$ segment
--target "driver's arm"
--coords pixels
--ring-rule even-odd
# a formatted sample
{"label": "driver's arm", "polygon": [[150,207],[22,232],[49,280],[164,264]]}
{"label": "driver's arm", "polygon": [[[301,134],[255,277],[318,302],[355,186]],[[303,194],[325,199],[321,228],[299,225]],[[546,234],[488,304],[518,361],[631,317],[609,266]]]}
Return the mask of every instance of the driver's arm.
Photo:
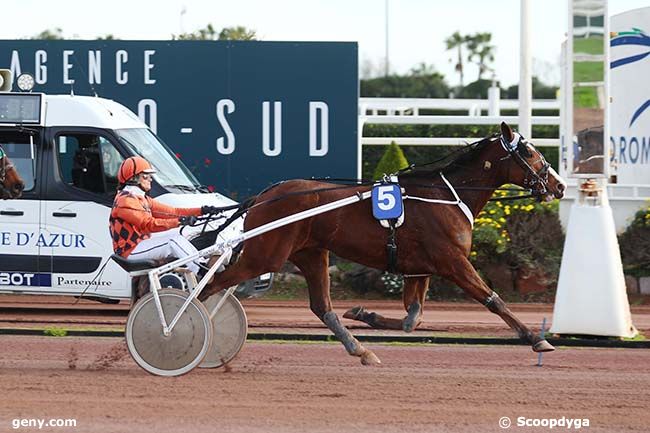
{"label": "driver's arm", "polygon": [[169,206],[152,199],[148,198],[150,207],[152,211],[152,215],[157,218],[168,219],[174,219],[178,220],[178,216],[198,216],[202,215],[201,208],[177,208]]}
{"label": "driver's arm", "polygon": [[178,217],[172,218],[157,218],[148,213],[141,204],[138,199],[131,197],[125,197],[120,199],[112,211],[113,217],[121,218],[123,220],[138,228],[142,233],[149,233],[165,231],[179,226]]}

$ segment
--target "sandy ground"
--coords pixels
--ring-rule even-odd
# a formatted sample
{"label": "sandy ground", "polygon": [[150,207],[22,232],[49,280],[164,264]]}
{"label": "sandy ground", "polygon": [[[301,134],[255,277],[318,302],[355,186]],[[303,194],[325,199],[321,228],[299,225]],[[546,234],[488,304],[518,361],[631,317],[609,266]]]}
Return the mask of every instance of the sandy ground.
{"label": "sandy ground", "polygon": [[[74,299],[63,297],[31,297],[7,295],[0,295],[0,328],[49,327],[105,329],[123,329],[128,313],[129,305],[105,305],[83,300],[81,305],[73,305]],[[451,303],[427,302],[424,307],[423,321],[415,334],[450,336],[463,335],[469,336],[514,337],[514,333],[501,319],[477,303]],[[258,299],[243,301],[248,318],[250,332],[276,332],[329,333],[321,322],[309,309],[307,301],[278,301]],[[553,304],[511,304],[511,309],[526,325],[537,331],[541,328],[542,320],[547,318],[547,329],[552,323]],[[402,318],[406,314],[400,301],[334,301],[333,308],[341,318],[346,310],[357,305],[364,305],[368,310],[377,312],[388,317]],[[650,335],[650,306],[632,306],[632,320],[639,331],[645,335]],[[401,331],[384,332],[371,330],[366,324],[342,318],[344,324],[357,334],[377,333],[403,335]]]}
{"label": "sandy ground", "polygon": [[[500,432],[499,419],[508,416],[514,425],[507,431],[538,432],[549,428],[517,427],[517,417],[589,419],[589,432],[648,431],[650,394],[650,351],[639,349],[562,349],[544,356],[544,367],[536,367],[537,356],[525,347],[417,346],[369,345],[384,362],[380,367],[363,367],[356,359],[345,354],[340,344],[302,344],[248,343],[227,369],[194,371],[179,378],[152,377],[134,364],[120,338],[96,338],[0,336],[0,431],[12,431],[12,419],[77,419],[77,428],[45,428],[41,431],[78,432],[331,432]],[[17,431],[40,431],[24,427]],[[551,431],[567,431],[566,426]]]}

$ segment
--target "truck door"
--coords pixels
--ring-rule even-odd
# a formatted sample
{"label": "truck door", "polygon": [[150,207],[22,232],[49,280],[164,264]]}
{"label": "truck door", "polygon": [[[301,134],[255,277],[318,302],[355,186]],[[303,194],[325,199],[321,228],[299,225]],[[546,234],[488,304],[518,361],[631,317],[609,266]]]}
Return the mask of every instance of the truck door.
{"label": "truck door", "polygon": [[0,130],[0,142],[25,183],[25,189],[20,199],[0,200],[0,291],[24,292],[45,290],[49,289],[51,284],[50,277],[46,270],[41,269],[39,259],[39,248],[36,241],[39,232],[40,216],[40,203],[37,184],[40,180],[36,174],[41,156],[40,140],[41,134],[40,129],[28,130],[21,130],[3,126]]}
{"label": "truck door", "polygon": [[48,162],[50,175],[42,208],[41,253],[49,255],[53,286],[62,293],[79,294],[85,291],[85,295],[117,298],[130,298],[131,292],[130,282],[127,274],[109,258],[113,251],[108,226],[109,215],[117,187],[117,171],[123,159],[108,132],[91,128],[58,129],[52,131],[49,142],[53,148],[51,161]]}

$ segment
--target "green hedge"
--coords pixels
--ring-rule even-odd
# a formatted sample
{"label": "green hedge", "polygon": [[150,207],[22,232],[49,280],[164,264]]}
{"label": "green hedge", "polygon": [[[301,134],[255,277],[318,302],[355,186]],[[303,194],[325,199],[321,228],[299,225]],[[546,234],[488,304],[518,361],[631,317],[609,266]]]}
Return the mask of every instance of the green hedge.
{"label": "green hedge", "polygon": [[[372,125],[364,125],[364,136],[369,137],[473,137],[479,138],[488,136],[498,131],[497,126],[487,125]],[[411,163],[416,165],[436,160],[454,149],[449,146],[401,146],[407,160]],[[362,153],[362,178],[367,179],[373,178],[375,169],[380,159],[388,146],[363,146]],[[533,136],[540,138],[557,138],[559,134],[558,126],[538,125],[533,127]],[[555,170],[559,172],[559,149],[555,147],[538,147]]]}
{"label": "green hedge", "polygon": [[507,191],[496,191],[493,197],[498,201],[490,201],[476,218],[473,234],[473,247],[469,258],[479,267],[498,263],[507,264],[512,270],[531,270],[535,268],[542,268],[550,280],[557,281],[561,259],[564,237],[558,215],[559,201],[540,203],[531,199],[513,200],[499,200],[513,193]]}
{"label": "green hedge", "polygon": [[373,175],[373,180],[380,180],[384,174],[389,174],[396,173],[400,170],[410,166],[402,150],[395,142],[392,142],[386,149],[375,169]]}
{"label": "green hedge", "polygon": [[[406,159],[409,163],[417,165],[422,164],[436,160],[451,152],[455,148],[448,146],[400,146]],[[376,168],[381,158],[385,153],[388,146],[374,146],[363,146],[362,151],[362,177],[365,179],[372,179]],[[545,147],[543,148],[538,148],[556,171],[559,171],[558,165],[559,159],[559,149]]]}
{"label": "green hedge", "polygon": [[633,220],[624,233],[619,236],[620,251],[625,273],[631,275],[639,277],[650,276],[650,204],[637,211]]}

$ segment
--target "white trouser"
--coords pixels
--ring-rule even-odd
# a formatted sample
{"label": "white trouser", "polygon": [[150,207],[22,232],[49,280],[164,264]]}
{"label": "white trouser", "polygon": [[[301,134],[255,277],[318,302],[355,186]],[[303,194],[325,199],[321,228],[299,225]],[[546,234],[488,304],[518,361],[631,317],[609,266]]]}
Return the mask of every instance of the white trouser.
{"label": "white trouser", "polygon": [[[127,258],[127,260],[131,260],[164,259],[168,257],[173,257],[178,259],[186,257],[195,253],[198,251],[185,237],[181,235],[179,229],[171,229],[163,232],[152,233],[150,238],[140,241]],[[198,275],[199,267],[197,263],[197,259],[186,264],[187,268],[194,273]]]}

